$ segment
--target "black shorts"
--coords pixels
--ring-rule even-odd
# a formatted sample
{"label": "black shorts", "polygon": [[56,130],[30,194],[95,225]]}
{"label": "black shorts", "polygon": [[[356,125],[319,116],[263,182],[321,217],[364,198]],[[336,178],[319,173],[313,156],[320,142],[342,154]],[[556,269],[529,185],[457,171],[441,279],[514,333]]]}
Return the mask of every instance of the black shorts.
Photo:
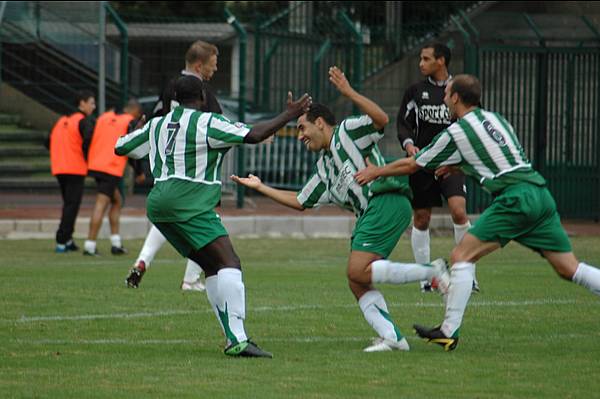
{"label": "black shorts", "polygon": [[437,180],[432,172],[421,170],[409,176],[409,183],[413,193],[412,208],[417,209],[429,208],[442,206],[442,196],[447,199],[453,196],[457,196],[466,197],[465,175],[461,174],[453,174],[446,178]]}
{"label": "black shorts", "polygon": [[122,178],[120,177],[101,172],[95,171],[89,171],[88,175],[94,177],[96,182],[98,192],[107,196],[113,200],[115,192]]}

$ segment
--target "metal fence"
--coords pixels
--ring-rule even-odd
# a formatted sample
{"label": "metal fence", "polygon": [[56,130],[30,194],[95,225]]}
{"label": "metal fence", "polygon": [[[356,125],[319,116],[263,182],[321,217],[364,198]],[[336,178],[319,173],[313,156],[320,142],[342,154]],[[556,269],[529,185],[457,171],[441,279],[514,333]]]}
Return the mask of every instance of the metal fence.
{"label": "metal fence", "polygon": [[[89,3],[65,2],[5,2],[6,6],[0,30],[0,44],[2,48],[2,79],[35,98],[54,111],[62,113],[69,112],[75,108],[69,99],[74,97],[76,91],[83,89],[93,90],[97,87],[99,74],[105,72],[107,101],[113,105],[119,105],[125,101],[130,92],[139,90],[139,87],[131,87],[131,82],[137,83],[142,61],[128,53],[127,32],[123,23],[106,2]],[[105,42],[105,67],[101,72],[99,58],[99,24],[100,6],[108,11],[108,30],[116,32],[116,43]]]}
{"label": "metal fence", "polygon": [[[512,38],[513,44],[488,43],[477,46],[475,41],[468,40],[478,58],[465,63],[465,69],[479,75],[483,88],[482,101],[484,108],[502,113],[513,125],[527,155],[535,167],[547,180],[562,216],[600,219],[600,141],[598,137],[600,122],[600,38],[585,18],[572,18],[564,23],[564,29],[571,32],[562,32],[556,19],[538,17],[542,22],[538,25],[533,17],[523,14],[511,16],[529,28],[530,37]],[[471,182],[468,203],[471,212],[481,212],[492,199]],[[542,28],[543,21],[547,22],[547,29]]]}

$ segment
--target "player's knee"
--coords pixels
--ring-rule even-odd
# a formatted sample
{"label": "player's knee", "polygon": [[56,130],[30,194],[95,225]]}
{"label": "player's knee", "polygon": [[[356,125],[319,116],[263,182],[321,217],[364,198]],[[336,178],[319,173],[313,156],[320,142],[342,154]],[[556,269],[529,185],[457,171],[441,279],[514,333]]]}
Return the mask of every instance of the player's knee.
{"label": "player's knee", "polygon": [[458,208],[456,209],[452,209],[451,212],[451,217],[454,223],[459,225],[463,225],[467,223],[468,219],[466,211],[464,208]]}
{"label": "player's knee", "polygon": [[450,257],[451,264],[453,264],[459,262],[467,262],[471,261],[467,252],[459,245],[452,250]]}
{"label": "player's knee", "polygon": [[355,267],[349,266],[347,272],[347,277],[349,281],[358,284],[366,284],[370,283],[370,273],[367,272],[364,267]]}
{"label": "player's knee", "polygon": [[427,230],[429,227],[431,216],[432,215],[428,212],[424,211],[415,211],[413,217],[413,221],[414,227],[418,229],[419,230]]}
{"label": "player's knee", "polygon": [[572,281],[574,275],[577,269],[577,265],[573,265],[560,263],[560,264],[553,265],[555,270],[559,276],[563,279],[568,281]]}

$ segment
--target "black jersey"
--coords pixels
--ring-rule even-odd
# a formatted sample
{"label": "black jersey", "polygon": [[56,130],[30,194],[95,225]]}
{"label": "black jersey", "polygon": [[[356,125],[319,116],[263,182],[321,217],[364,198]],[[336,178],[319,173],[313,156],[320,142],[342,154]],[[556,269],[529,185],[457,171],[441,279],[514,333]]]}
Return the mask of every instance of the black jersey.
{"label": "black jersey", "polygon": [[[176,103],[174,89],[176,80],[180,77],[186,75],[197,76],[190,74],[183,70],[180,75],[170,80],[163,91],[153,111],[153,116],[163,116],[169,113],[171,110],[173,103]],[[205,96],[204,103],[200,110],[203,112],[212,112],[222,114],[222,110],[211,88],[207,82],[203,81],[204,91]]]}
{"label": "black jersey", "polygon": [[443,100],[445,87],[450,77],[446,81],[436,82],[430,77],[425,80],[412,85],[405,92],[402,103],[397,116],[397,129],[398,137],[403,148],[407,144],[411,142],[420,149],[428,145],[437,134],[449,126],[451,122],[449,111]]}

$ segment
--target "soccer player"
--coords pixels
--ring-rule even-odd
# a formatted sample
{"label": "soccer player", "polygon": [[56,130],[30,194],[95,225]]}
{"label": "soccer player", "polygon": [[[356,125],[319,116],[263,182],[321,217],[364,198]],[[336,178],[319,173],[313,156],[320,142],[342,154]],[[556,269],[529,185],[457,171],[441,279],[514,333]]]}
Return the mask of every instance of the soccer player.
{"label": "soccer player", "polygon": [[367,322],[372,326],[379,337],[363,351],[372,352],[399,350],[409,351],[409,345],[390,316],[383,294],[374,288],[372,284],[385,283],[398,284],[436,278],[442,279],[447,265],[441,259],[427,265],[394,263],[386,260],[410,222],[411,216],[408,186],[396,179],[381,179],[361,188],[353,178],[355,172],[365,167],[365,156],[380,165],[385,163],[376,143],[383,137],[382,129],[388,122],[388,116],[379,106],[353,89],[342,72],[336,66],[329,69],[330,80],[341,93],[352,101],[365,115],[347,118],[337,125],[334,116],[326,106],[314,103],[308,112],[298,119],[299,140],[303,142],[308,150],[320,153],[313,175],[299,192],[279,190],[263,184],[258,177],[251,175],[247,178],[232,176],[233,181],[254,189],[280,203],[294,209],[303,210],[327,203],[332,203],[354,212],[357,218],[351,241],[351,249],[347,269],[349,285]]}
{"label": "soccer player", "polygon": [[240,261],[234,250],[227,233],[214,209],[221,197],[220,169],[224,154],[233,146],[246,143],[253,144],[261,142],[307,110],[311,103],[310,97],[306,94],[293,103],[289,92],[287,110],[273,119],[251,126],[240,123],[233,123],[219,114],[200,112],[204,99],[204,86],[198,78],[183,75],[175,84],[176,101],[180,104],[165,116],[153,118],[142,128],[118,140],[115,150],[117,154],[138,158],[150,154],[150,165],[156,182],[147,200],[147,213],[150,220],[176,249],[182,255],[202,265],[206,276],[206,290],[208,299],[228,341],[224,354],[232,356],[271,357],[270,353],[262,350],[248,339],[244,328],[245,308],[245,298]]}
{"label": "soccer player", "polygon": [[[179,76],[190,76],[195,77],[204,82],[205,100],[200,111],[222,114],[222,110],[208,83],[217,70],[218,48],[212,44],[199,40],[191,45],[185,54],[185,68]],[[126,280],[127,287],[138,288],[144,274],[151,264],[156,254],[167,240],[154,225],[152,226],[135,263]],[[202,267],[192,260],[188,258],[180,289],[187,291],[204,291],[205,287],[200,278],[202,271]],[[178,105],[175,101],[174,85],[177,80],[177,77],[169,81],[154,109],[154,116],[163,116],[170,112],[172,107]]]}
{"label": "soccer player", "polygon": [[96,107],[94,94],[89,91],[82,91],[77,94],[76,103],[78,110],[69,116],[64,116],[59,119],[53,128],[46,143],[46,147],[50,150],[51,172],[57,179],[60,186],[63,203],[60,225],[56,233],[56,243],[55,252],[62,253],[79,250],[72,237],[83,194],[85,176],[87,175],[87,154],[94,128],[95,121],[92,115]]}
{"label": "soccer player", "polygon": [[103,217],[107,210],[111,233],[110,239],[111,243],[111,254],[116,255],[126,254],[119,233],[121,208],[123,203],[123,197],[118,187],[122,179],[127,163],[127,157],[115,155],[114,148],[119,137],[132,130],[136,122],[142,115],[142,107],[136,99],[130,99],[124,108],[122,113],[110,110],[98,117],[88,153],[88,175],[94,177],[97,185],[97,195],[90,222],[88,237],[84,244],[84,255],[97,256],[96,239],[102,224]]}
{"label": "soccer player", "polygon": [[[429,144],[436,135],[452,123],[447,107],[444,103],[444,90],[451,77],[448,70],[451,59],[450,48],[440,43],[430,43],[421,47],[419,67],[421,73],[426,79],[410,86],[405,92],[397,118],[397,134],[402,146],[410,157]],[[470,226],[466,211],[466,195],[465,176],[459,173],[443,178],[436,178],[432,172],[421,170],[409,177],[409,183],[413,193],[412,205],[413,211],[413,226],[411,234],[411,243],[416,263],[430,263],[430,239],[429,226],[433,207],[442,207],[441,195],[445,198],[453,221],[455,242],[458,244]],[[430,292],[432,288],[428,281],[421,281],[422,292]],[[474,290],[480,291],[475,279]]]}
{"label": "soccer player", "polygon": [[447,290],[445,317],[441,326],[429,328],[418,325],[413,326],[419,336],[444,347],[446,351],[456,349],[459,337],[459,330],[470,294],[475,270],[474,263],[484,256],[502,247],[513,240],[538,252],[544,257],[562,278],[582,286],[600,296],[600,270],[577,260],[572,251],[570,242],[561,224],[554,200],[546,186],[546,180],[533,169],[525,155],[512,126],[499,114],[480,109],[481,86],[476,77],[469,75],[457,75],[446,88],[444,100],[450,111],[452,117],[460,119],[435,137],[432,143],[412,157],[399,160],[382,167],[372,165],[356,174],[358,183],[366,184],[373,179],[382,177],[411,174],[422,168],[434,171],[439,177],[454,172],[458,168],[477,179],[484,188],[494,196],[494,200],[451,253],[451,263],[450,284]]}

